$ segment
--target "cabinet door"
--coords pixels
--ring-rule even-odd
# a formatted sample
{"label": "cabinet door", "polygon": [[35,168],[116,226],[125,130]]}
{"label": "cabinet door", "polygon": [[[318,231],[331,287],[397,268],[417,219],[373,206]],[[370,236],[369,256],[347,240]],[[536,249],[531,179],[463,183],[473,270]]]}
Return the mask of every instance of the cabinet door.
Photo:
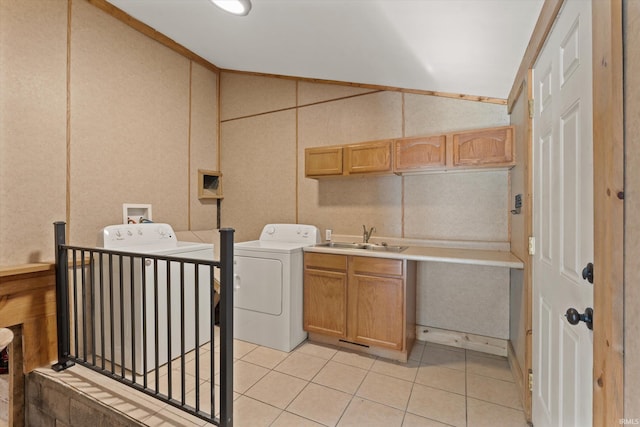
{"label": "cabinet door", "polygon": [[309,148],[305,149],[305,177],[321,176],[342,175],[343,171],[343,147],[320,147],[318,148]]}
{"label": "cabinet door", "polygon": [[350,277],[349,300],[349,312],[350,316],[349,337],[352,341],[363,344],[399,350],[403,349],[404,326],[405,322],[403,298],[404,296],[403,279],[362,275],[355,274]]}
{"label": "cabinet door", "polygon": [[465,132],[453,134],[453,166],[509,166],[515,164],[514,154],[513,133],[513,127],[500,127],[481,130]]}
{"label": "cabinet door", "polygon": [[392,140],[386,141],[349,145],[345,147],[345,169],[348,174],[369,173],[392,172]]}
{"label": "cabinet door", "polygon": [[346,338],[347,290],[347,274],[343,272],[326,271],[320,270],[306,269],[304,273],[304,329],[309,332],[315,332],[338,337]]}
{"label": "cabinet door", "polygon": [[395,158],[394,159],[394,172],[407,172],[438,168],[444,168],[446,161],[445,153],[446,139],[446,135],[437,135],[439,136],[407,138],[394,141]]}

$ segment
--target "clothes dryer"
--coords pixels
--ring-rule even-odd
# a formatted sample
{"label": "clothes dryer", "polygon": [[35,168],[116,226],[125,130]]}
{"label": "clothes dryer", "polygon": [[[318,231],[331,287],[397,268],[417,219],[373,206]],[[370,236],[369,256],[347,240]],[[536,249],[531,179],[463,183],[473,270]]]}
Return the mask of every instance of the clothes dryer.
{"label": "clothes dryer", "polygon": [[234,247],[234,338],[283,351],[289,352],[306,339],[307,335],[303,328],[303,247],[315,245],[321,241],[319,231],[315,226],[298,224],[267,224],[263,229],[259,240],[236,243]]}

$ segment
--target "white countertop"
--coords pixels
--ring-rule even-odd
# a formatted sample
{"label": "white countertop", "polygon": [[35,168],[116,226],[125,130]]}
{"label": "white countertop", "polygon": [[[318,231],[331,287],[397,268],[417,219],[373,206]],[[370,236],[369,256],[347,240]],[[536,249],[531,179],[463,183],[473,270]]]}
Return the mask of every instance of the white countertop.
{"label": "white countertop", "polygon": [[312,252],[375,257],[421,261],[439,262],[500,267],[523,269],[524,265],[522,261],[509,251],[503,251],[487,249],[469,249],[417,246],[410,246],[405,250],[401,252],[394,252],[376,251],[361,249],[344,249],[318,246],[304,247],[304,252]]}

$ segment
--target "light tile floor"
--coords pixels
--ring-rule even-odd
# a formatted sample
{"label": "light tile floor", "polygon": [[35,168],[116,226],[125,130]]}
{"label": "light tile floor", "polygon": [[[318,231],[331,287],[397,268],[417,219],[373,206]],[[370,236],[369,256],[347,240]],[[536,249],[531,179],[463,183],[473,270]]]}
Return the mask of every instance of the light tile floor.
{"label": "light tile floor", "polygon": [[[234,425],[238,427],[333,426],[412,426],[469,426],[513,427],[527,426],[516,387],[506,358],[431,343],[417,342],[412,351],[409,362],[404,364],[305,341],[290,354],[236,340],[234,347]],[[140,393],[140,398],[122,398],[137,392],[116,384],[90,370],[78,366],[62,373],[46,370],[46,375],[55,376],[121,410],[150,426],[168,425],[203,426],[207,423]],[[193,402],[196,381],[194,376],[185,386],[188,401]],[[208,400],[210,383],[201,380],[201,396]],[[211,353],[208,346],[201,350],[201,359],[207,360]],[[161,377],[162,384],[167,384],[166,368]],[[215,383],[219,385],[219,372],[215,372]],[[179,388],[178,374],[172,383]],[[214,345],[214,355],[218,355],[219,347]]]}

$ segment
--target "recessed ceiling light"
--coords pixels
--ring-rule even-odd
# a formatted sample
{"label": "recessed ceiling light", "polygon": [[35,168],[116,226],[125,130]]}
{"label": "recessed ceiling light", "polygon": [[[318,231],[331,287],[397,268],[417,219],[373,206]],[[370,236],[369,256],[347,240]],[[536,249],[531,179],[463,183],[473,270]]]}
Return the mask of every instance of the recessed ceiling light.
{"label": "recessed ceiling light", "polygon": [[236,15],[243,16],[247,15],[251,9],[251,4],[250,0],[210,0],[213,4],[229,13]]}

